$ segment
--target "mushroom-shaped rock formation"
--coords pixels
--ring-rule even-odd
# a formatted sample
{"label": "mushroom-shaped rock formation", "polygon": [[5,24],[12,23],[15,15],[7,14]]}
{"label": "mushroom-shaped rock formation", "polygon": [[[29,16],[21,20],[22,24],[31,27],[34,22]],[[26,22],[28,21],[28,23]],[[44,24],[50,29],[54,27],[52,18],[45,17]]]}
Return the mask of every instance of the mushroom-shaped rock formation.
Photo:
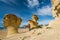
{"label": "mushroom-shaped rock formation", "polygon": [[35,22],[37,22],[38,19],[37,15],[32,15],[32,20]]}
{"label": "mushroom-shaped rock formation", "polygon": [[9,36],[13,34],[18,33],[18,28],[21,23],[22,19],[17,17],[16,15],[12,14],[7,14],[6,16],[5,14],[3,21],[3,25],[7,30],[7,36]]}
{"label": "mushroom-shaped rock formation", "polygon": [[28,20],[29,28],[32,29],[37,27],[39,25],[37,23],[31,20]]}

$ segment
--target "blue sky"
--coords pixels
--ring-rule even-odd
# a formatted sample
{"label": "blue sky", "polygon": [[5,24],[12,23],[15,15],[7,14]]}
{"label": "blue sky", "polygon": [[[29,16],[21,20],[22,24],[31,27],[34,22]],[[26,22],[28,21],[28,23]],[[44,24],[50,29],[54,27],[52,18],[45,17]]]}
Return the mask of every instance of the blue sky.
{"label": "blue sky", "polygon": [[27,21],[30,20],[32,15],[35,14],[37,15],[39,19],[38,22],[40,24],[44,24],[42,25],[50,23],[48,22],[52,20],[53,20],[52,14],[51,11],[51,0],[0,0],[0,26],[3,27],[2,24],[3,18],[5,14],[15,14],[17,16],[22,18],[22,22],[20,26],[25,25],[27,25]]}

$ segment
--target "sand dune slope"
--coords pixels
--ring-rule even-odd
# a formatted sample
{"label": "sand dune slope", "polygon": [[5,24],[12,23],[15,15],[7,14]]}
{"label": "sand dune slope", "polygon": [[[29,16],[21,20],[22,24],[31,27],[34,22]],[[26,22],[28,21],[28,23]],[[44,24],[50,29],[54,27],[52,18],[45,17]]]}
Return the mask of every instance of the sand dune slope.
{"label": "sand dune slope", "polygon": [[9,37],[7,37],[4,39],[1,40],[60,40],[60,26],[59,28],[55,28],[54,30],[54,28],[50,29],[44,29],[38,28],[40,29],[34,29],[28,32],[20,34],[15,34]]}

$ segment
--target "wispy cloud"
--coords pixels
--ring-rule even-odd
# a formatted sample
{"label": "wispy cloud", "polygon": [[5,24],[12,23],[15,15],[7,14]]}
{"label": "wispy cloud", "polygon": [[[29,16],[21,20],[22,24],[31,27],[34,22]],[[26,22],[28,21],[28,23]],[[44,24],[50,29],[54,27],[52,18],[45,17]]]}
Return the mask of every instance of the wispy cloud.
{"label": "wispy cloud", "polygon": [[15,1],[16,0],[0,0],[1,1],[7,4],[12,5],[11,3],[18,5],[17,4]]}
{"label": "wispy cloud", "polygon": [[[52,15],[51,11],[51,7],[49,5],[45,5],[47,6],[43,6],[42,8],[37,8],[37,11],[33,14],[44,16],[48,16],[46,15],[51,16]],[[44,19],[46,20],[38,21],[39,24],[43,24],[44,25],[49,23],[52,19]]]}
{"label": "wispy cloud", "polygon": [[49,6],[45,6],[41,8],[38,8],[36,13],[35,14],[44,16],[45,15],[52,15],[51,12],[51,7]]}
{"label": "wispy cloud", "polygon": [[38,21],[39,24],[43,24],[44,25],[49,24],[50,21],[54,19],[49,20],[49,19],[46,20]]}
{"label": "wispy cloud", "polygon": [[36,6],[39,6],[39,1],[37,0],[27,0],[28,2],[28,7],[31,7],[32,8]]}
{"label": "wispy cloud", "polygon": [[0,0],[1,1],[5,3],[8,3],[9,4],[8,0]]}
{"label": "wispy cloud", "polygon": [[11,2],[17,5],[19,4],[14,0],[8,0]]}

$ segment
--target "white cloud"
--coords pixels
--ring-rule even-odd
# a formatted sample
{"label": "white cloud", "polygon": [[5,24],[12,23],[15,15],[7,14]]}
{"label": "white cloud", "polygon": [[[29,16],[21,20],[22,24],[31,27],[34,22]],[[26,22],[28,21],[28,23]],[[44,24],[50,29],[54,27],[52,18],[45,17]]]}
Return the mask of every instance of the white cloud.
{"label": "white cloud", "polygon": [[45,6],[41,8],[38,8],[37,12],[35,14],[44,16],[45,15],[52,15],[51,12],[51,7],[47,6]]}
{"label": "white cloud", "polygon": [[42,25],[49,24],[50,21],[52,21],[48,19],[46,20],[38,21],[39,24],[44,24]]}
{"label": "white cloud", "polygon": [[39,1],[37,0],[27,0],[28,2],[28,7],[32,7],[33,8],[35,6],[39,6]]}

